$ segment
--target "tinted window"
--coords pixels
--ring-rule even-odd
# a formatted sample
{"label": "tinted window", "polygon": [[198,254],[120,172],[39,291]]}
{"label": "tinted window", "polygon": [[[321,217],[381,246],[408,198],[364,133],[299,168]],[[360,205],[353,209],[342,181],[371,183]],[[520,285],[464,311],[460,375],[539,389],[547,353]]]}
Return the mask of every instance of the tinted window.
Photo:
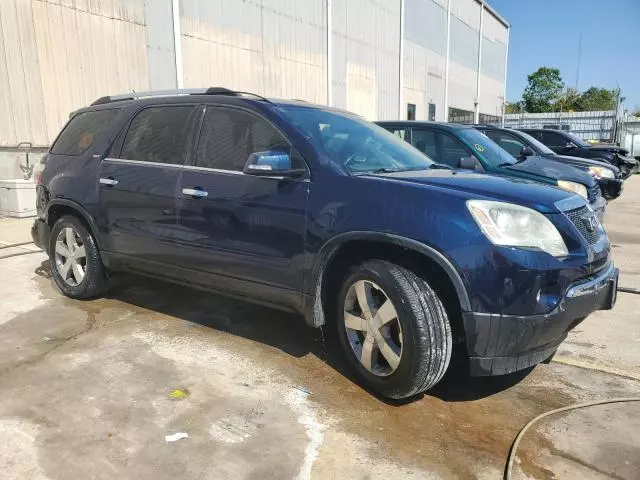
{"label": "tinted window", "polygon": [[[226,170],[242,171],[251,153],[273,150],[290,152],[289,144],[281,134],[265,121],[248,113],[240,111],[215,107],[207,107],[199,139],[196,160],[196,166]],[[293,168],[301,168],[298,164]]]}
{"label": "tinted window", "polygon": [[437,159],[438,157],[436,149],[435,136],[434,132],[430,130],[422,130],[414,128],[412,131],[412,142],[413,146],[428,156],[433,159]]}
{"label": "tinted window", "polygon": [[469,147],[474,150],[474,154],[482,159],[487,163],[493,166],[500,166],[506,164],[513,164],[517,162],[511,155],[481,132],[473,128],[461,128],[456,130],[456,135],[467,143]]}
{"label": "tinted window", "polygon": [[523,132],[519,132],[516,134],[520,137],[525,139],[534,150],[538,153],[553,155],[555,153],[536,138],[530,134]]}
{"label": "tinted window", "polygon": [[441,132],[437,133],[436,143],[439,153],[438,158],[441,163],[444,163],[454,168],[458,168],[462,158],[472,156],[472,154],[467,147],[458,140],[448,135]]}
{"label": "tinted window", "polygon": [[119,112],[119,109],[108,109],[81,113],[73,117],[64,129],[51,149],[51,153],[55,154],[64,155],[78,156],[84,153],[94,142],[100,133],[109,126]]}
{"label": "tinted window", "polygon": [[132,121],[125,138],[121,152],[120,158],[125,159],[168,164],[183,164],[191,114],[193,110],[193,106],[163,106],[146,108],[137,114]]}
{"label": "tinted window", "polygon": [[563,147],[567,144],[567,139],[560,134],[554,132],[548,131],[543,132],[543,143],[549,146],[556,147]]}
{"label": "tinted window", "polygon": [[489,130],[484,132],[487,136],[510,154],[515,157],[519,156],[521,151],[526,145],[521,141],[514,136],[503,132]]}
{"label": "tinted window", "polygon": [[313,145],[323,161],[328,161],[339,170],[349,172],[372,172],[380,169],[399,170],[429,169],[434,162],[407,143],[383,128],[354,115],[337,111],[301,106],[284,106],[279,109]]}
{"label": "tinted window", "polygon": [[538,131],[525,131],[525,133],[527,133],[536,139],[541,142],[543,142],[543,139],[542,132]]}

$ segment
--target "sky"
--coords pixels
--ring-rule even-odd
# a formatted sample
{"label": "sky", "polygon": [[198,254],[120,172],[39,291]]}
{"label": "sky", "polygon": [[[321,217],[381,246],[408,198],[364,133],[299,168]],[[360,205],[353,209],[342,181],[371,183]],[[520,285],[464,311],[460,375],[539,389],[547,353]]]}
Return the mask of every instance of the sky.
{"label": "sky", "polygon": [[542,66],[559,68],[565,84],[570,87],[576,87],[576,82],[580,36],[582,32],[582,43],[578,89],[583,91],[592,86],[613,89],[620,85],[625,108],[632,110],[640,107],[640,0],[488,0],[487,2],[511,24],[507,79],[507,102],[519,101],[527,82],[527,76]]}

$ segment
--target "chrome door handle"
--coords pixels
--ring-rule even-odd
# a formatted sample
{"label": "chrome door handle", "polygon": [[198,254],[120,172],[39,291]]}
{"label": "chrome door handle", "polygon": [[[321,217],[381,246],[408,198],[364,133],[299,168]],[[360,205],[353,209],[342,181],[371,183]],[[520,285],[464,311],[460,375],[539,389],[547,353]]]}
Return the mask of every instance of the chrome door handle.
{"label": "chrome door handle", "polygon": [[185,188],[181,192],[185,195],[196,197],[204,197],[208,196],[208,192],[203,190],[197,189]]}
{"label": "chrome door handle", "polygon": [[102,184],[110,186],[114,186],[118,184],[119,182],[116,180],[112,178],[100,178],[99,180],[100,184]]}

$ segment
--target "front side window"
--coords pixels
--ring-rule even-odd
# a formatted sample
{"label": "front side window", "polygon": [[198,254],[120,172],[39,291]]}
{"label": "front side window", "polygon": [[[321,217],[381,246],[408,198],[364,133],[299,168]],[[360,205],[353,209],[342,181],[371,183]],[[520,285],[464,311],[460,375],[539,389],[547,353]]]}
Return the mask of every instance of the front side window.
{"label": "front side window", "polygon": [[412,132],[412,145],[419,150],[431,158],[440,162],[436,148],[435,133],[431,130],[429,130],[414,128]]}
{"label": "front side window", "polygon": [[99,134],[107,128],[108,128],[119,112],[119,109],[108,109],[104,110],[100,110],[84,112],[73,117],[68,123],[50,150],[52,154],[74,156],[80,156],[91,147]]}
{"label": "front side window", "polygon": [[[242,171],[250,155],[255,152],[274,151],[281,151],[285,153],[291,153],[289,143],[277,130],[265,121],[247,112],[220,107],[208,106],[203,122],[198,143],[196,158],[196,166],[223,170]],[[294,168],[302,168],[302,165],[294,165]],[[297,161],[295,155],[293,160]]]}
{"label": "front side window", "polygon": [[554,153],[553,151],[533,136],[525,132],[518,132],[518,136],[520,136],[526,140],[529,144],[533,146],[534,150],[539,153],[547,155],[553,155]]}
{"label": "front side window", "polygon": [[495,167],[505,165],[510,165],[516,163],[516,160],[506,151],[482,133],[473,128],[459,128],[456,132],[474,152],[474,154],[482,159],[488,164]]}
{"label": "front side window", "polygon": [[120,158],[124,159],[167,164],[184,164],[185,151],[190,125],[189,120],[194,107],[190,106],[160,106],[146,108],[137,114],[132,121],[123,143]]}
{"label": "front side window", "polygon": [[564,136],[558,133],[547,131],[543,133],[544,142],[546,145],[554,147],[565,147],[567,140]]}
{"label": "front side window", "polygon": [[392,133],[383,128],[351,114],[336,111],[293,105],[280,108],[281,113],[310,141],[321,156],[328,159],[337,169],[349,173],[367,173],[381,171],[421,170],[430,168],[434,164],[432,160]]}
{"label": "front side window", "polygon": [[467,147],[458,140],[447,134],[440,132],[436,133],[436,143],[438,150],[438,158],[441,162],[454,168],[458,168],[463,158],[472,156],[472,154]]}
{"label": "front side window", "polygon": [[489,130],[491,131],[484,132],[487,136],[510,154],[515,157],[520,156],[521,151],[526,145],[521,141],[512,135],[497,131],[493,131]]}

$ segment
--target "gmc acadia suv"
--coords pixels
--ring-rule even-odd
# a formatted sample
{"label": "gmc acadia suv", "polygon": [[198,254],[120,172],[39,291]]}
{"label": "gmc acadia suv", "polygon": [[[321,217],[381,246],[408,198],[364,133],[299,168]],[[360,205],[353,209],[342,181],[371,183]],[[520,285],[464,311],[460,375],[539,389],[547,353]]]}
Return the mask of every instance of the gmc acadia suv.
{"label": "gmc acadia suv", "polygon": [[51,148],[38,175],[38,217],[32,229],[33,240],[50,255],[53,279],[65,296],[82,299],[99,296],[106,290],[109,271],[130,271],[212,290],[301,313],[310,325],[335,327],[346,357],[362,383],[379,394],[394,398],[407,397],[434,386],[447,371],[454,348],[475,375],[507,374],[551,357],[570,330],[593,311],[613,307],[618,272],[610,258],[610,243],[598,219],[579,195],[527,181],[455,170],[436,163],[388,131],[347,112],[294,101],[277,101],[217,88],[159,94],[150,93],[101,98],[91,106],[74,112]]}

